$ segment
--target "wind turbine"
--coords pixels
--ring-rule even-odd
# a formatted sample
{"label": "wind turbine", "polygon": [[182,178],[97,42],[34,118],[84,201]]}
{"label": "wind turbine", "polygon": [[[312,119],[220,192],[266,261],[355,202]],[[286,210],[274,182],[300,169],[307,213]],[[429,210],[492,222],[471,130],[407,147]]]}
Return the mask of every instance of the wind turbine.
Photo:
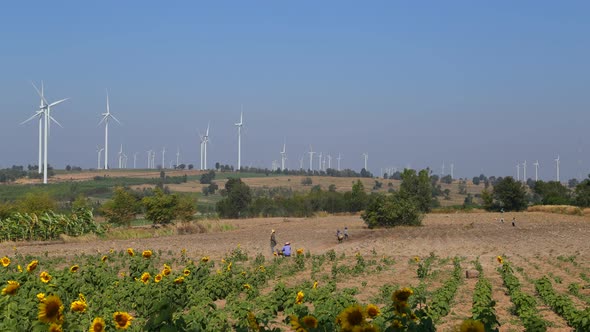
{"label": "wind turbine", "polygon": [[517,162],[516,166],[517,170],[517,181],[520,181],[520,164]]}
{"label": "wind turbine", "polygon": [[535,182],[539,181],[538,180],[538,170],[539,164],[538,160],[533,164],[535,167]]}
{"label": "wind turbine", "polygon": [[33,82],[32,84],[38,94],[42,100],[42,105],[39,109],[43,110],[44,116],[44,140],[43,175],[43,183],[47,185],[47,166],[48,152],[47,147],[48,149],[48,136],[49,122],[50,120],[61,126],[54,118],[50,115],[51,107],[55,106],[69,99],[69,98],[62,99],[52,103],[47,102],[45,98],[43,92],[42,94]]}
{"label": "wind turbine", "polygon": [[555,158],[556,164],[557,178],[557,182],[560,182],[560,176],[559,171],[560,159],[559,154],[556,159]]}
{"label": "wind turbine", "polygon": [[133,168],[135,169],[136,167],[136,162],[138,153],[136,151],[133,156],[134,156]]}
{"label": "wind turbine", "polygon": [[450,171],[451,179],[455,178],[454,177],[453,172],[454,174],[454,165],[452,162],[450,165]]}
{"label": "wind turbine", "polygon": [[176,168],[178,168],[179,164],[179,160],[180,152],[179,147],[177,147],[176,160]]}
{"label": "wind turbine", "polygon": [[118,165],[119,167],[117,168],[121,169],[122,167],[123,152],[123,148],[121,143],[119,154],[118,152],[118,156],[119,161]]}
{"label": "wind turbine", "polygon": [[321,171],[323,170],[322,165],[322,152],[319,152],[318,159],[318,166],[319,166],[318,170]]}
{"label": "wind turbine", "polygon": [[331,166],[332,156],[330,155],[327,156],[328,162],[328,169],[331,169]]}
{"label": "wind turbine", "polygon": [[299,160],[300,166],[300,170],[303,170],[303,166],[304,158],[303,155]]}
{"label": "wind turbine", "polygon": [[338,171],[339,171],[341,170],[340,165],[341,158],[341,154],[339,153],[337,160]]}
{"label": "wind turbine", "polygon": [[368,153],[364,153],[362,154],[364,157],[364,167],[365,171],[368,171],[367,166],[368,157]]}
{"label": "wind turbine", "polygon": [[162,166],[161,164],[162,169],[165,169],[165,155],[166,149],[167,148],[163,147],[162,152]]}
{"label": "wind turbine", "polygon": [[[32,120],[37,116],[39,120],[39,126],[38,149],[38,174],[41,174],[42,172],[43,140],[43,116],[46,105],[42,96],[41,98],[39,109],[35,113],[35,114],[26,120],[21,123],[21,125],[26,123]],[[41,86],[41,96],[44,94],[44,86],[42,81]]]}
{"label": "wind turbine", "polygon": [[207,169],[207,150],[209,139],[209,131],[210,127],[209,122],[208,124],[205,135],[204,135],[202,143],[203,145],[203,151],[202,149],[203,157],[202,161],[203,163],[203,169]]}
{"label": "wind turbine", "polygon": [[98,160],[97,169],[100,169],[101,154],[104,149],[105,148],[100,148],[100,150],[98,145],[97,148]]}
{"label": "wind turbine", "polygon": [[441,178],[444,176],[445,172],[445,164],[443,160],[441,171]]}
{"label": "wind turbine", "polygon": [[102,113],[103,118],[102,119],[99,123],[98,125],[102,124],[104,121],[105,125],[105,141],[104,150],[105,148],[104,169],[108,169],[108,127],[109,121],[111,118],[117,122],[117,123],[121,124],[121,122],[115,117],[110,113],[109,97],[108,90],[106,90],[107,101],[106,106],[106,113]]}
{"label": "wind turbine", "polygon": [[527,183],[525,182],[527,181],[526,174],[526,170],[527,164],[526,159],[523,163],[523,182]]}
{"label": "wind turbine", "polygon": [[235,124],[238,128],[238,161],[237,170],[238,172],[241,168],[241,131],[243,124],[243,107],[242,105],[242,110],[240,116],[240,122]]}
{"label": "wind turbine", "polygon": [[310,166],[309,170],[312,171],[313,171],[313,166],[312,168],[313,160],[313,155],[315,152],[313,150],[311,144],[310,147],[310,151],[308,152],[310,156]]}
{"label": "wind turbine", "polygon": [[147,152],[146,150],[147,156],[147,169],[151,169],[151,160],[152,150],[148,150]]}
{"label": "wind turbine", "polygon": [[282,151],[280,152],[281,156],[281,170],[285,170],[286,152],[286,143],[284,143]]}

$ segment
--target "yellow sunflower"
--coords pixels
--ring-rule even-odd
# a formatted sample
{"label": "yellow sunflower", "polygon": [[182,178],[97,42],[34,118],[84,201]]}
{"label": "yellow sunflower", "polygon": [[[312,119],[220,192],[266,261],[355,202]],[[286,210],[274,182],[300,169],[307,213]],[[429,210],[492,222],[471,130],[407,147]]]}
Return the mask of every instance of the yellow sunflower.
{"label": "yellow sunflower", "polygon": [[463,321],[459,328],[460,332],[485,332],[485,328],[483,324],[479,321],[470,319]]}
{"label": "yellow sunflower", "polygon": [[227,271],[231,271],[232,263],[233,262],[230,262],[227,267]]}
{"label": "yellow sunflower", "polygon": [[108,260],[108,256],[107,255],[103,255],[105,256],[102,256],[101,260],[102,262],[106,262]]}
{"label": "yellow sunflower", "polygon": [[413,290],[409,288],[406,287],[395,291],[392,297],[392,300],[395,302],[406,302],[411,295],[413,294]]}
{"label": "yellow sunflower", "polygon": [[151,278],[151,277],[150,273],[146,272],[145,272],[141,275],[140,280],[140,281],[144,283],[145,284],[147,284]]}
{"label": "yellow sunflower", "polygon": [[317,289],[318,283],[318,281],[315,281],[312,287],[313,289]]}
{"label": "yellow sunflower", "polygon": [[36,296],[39,301],[42,302],[43,302],[45,298],[45,294],[43,293],[38,293]]}
{"label": "yellow sunflower", "polygon": [[51,282],[52,276],[46,271],[42,271],[40,275],[40,278],[43,283],[49,283],[50,280]]}
{"label": "yellow sunflower", "polygon": [[299,248],[296,250],[296,254],[298,255],[302,255],[304,253],[304,249],[303,248]]}
{"label": "yellow sunflower", "polygon": [[371,318],[373,318],[379,315],[380,314],[380,310],[379,307],[373,304],[369,304],[366,309],[367,313],[367,315]]}
{"label": "yellow sunflower", "polygon": [[23,270],[21,266],[22,265],[17,265],[17,269],[19,272],[23,272]]}
{"label": "yellow sunflower", "polygon": [[204,263],[208,262],[210,258],[207,256],[205,256],[201,258],[201,262],[205,262]]}
{"label": "yellow sunflower", "polygon": [[394,321],[393,319],[391,326],[394,328],[399,329],[403,327],[402,323],[399,320],[395,319]]}
{"label": "yellow sunflower", "polygon": [[152,254],[152,251],[150,250],[146,250],[142,252],[142,257],[146,258],[150,259],[148,258],[151,258]]}
{"label": "yellow sunflower", "polygon": [[84,295],[80,293],[79,296],[79,300],[75,301],[71,303],[71,310],[75,312],[85,312],[87,307],[86,299],[85,299]]}
{"label": "yellow sunflower", "polygon": [[70,267],[70,272],[75,273],[76,271],[77,273],[79,269],[79,265],[74,265]]}
{"label": "yellow sunflower", "polygon": [[497,258],[496,258],[498,263],[501,264],[503,264],[503,260],[502,256],[497,256]]}
{"label": "yellow sunflower", "polygon": [[299,304],[303,303],[304,295],[305,294],[301,291],[299,291],[296,296],[295,304]]}
{"label": "yellow sunflower", "polygon": [[184,278],[183,276],[179,276],[181,277],[176,277],[178,278],[174,279],[174,284],[182,284],[184,282]]}
{"label": "yellow sunflower", "polygon": [[9,258],[6,256],[5,256],[0,259],[0,263],[3,267],[7,267],[9,266],[11,262],[10,258]]}
{"label": "yellow sunflower", "polygon": [[9,285],[2,289],[2,295],[14,295],[19,288],[20,287],[20,283],[16,281],[10,280],[6,282],[9,283],[7,284]]}
{"label": "yellow sunflower", "polygon": [[248,324],[251,329],[255,331],[259,331],[260,329],[260,327],[255,315],[251,312],[248,312],[247,316]]}
{"label": "yellow sunflower", "polygon": [[63,320],[63,313],[64,307],[59,297],[54,295],[51,295],[46,297],[44,301],[39,304],[39,308],[38,319],[43,322],[48,323],[61,323]]}
{"label": "yellow sunflower", "polygon": [[164,264],[164,267],[161,273],[164,276],[168,276],[171,272],[172,271],[170,266],[166,264]]}
{"label": "yellow sunflower", "polygon": [[365,332],[379,332],[379,330],[376,326],[372,325],[368,325],[368,326],[363,327],[362,331]]}
{"label": "yellow sunflower", "polygon": [[290,324],[293,330],[293,331],[300,332],[307,332],[301,325],[297,316],[293,315],[290,316]]}
{"label": "yellow sunflower", "polygon": [[191,272],[189,269],[184,269],[183,271],[183,275],[185,276],[189,276]]}
{"label": "yellow sunflower", "polygon": [[162,279],[163,278],[161,274],[157,274],[154,278],[154,282],[157,283],[159,283]]}
{"label": "yellow sunflower", "polygon": [[99,317],[96,317],[93,321],[89,330],[89,332],[105,332],[106,324],[103,318]]}
{"label": "yellow sunflower", "polygon": [[318,319],[313,316],[309,315],[307,316],[303,316],[305,317],[301,318],[301,323],[303,323],[306,327],[315,329],[318,325]]}
{"label": "yellow sunflower", "polygon": [[58,324],[54,323],[52,323],[49,328],[48,331],[51,332],[63,332],[62,326]]}
{"label": "yellow sunflower", "polygon": [[37,268],[39,261],[37,260],[33,260],[32,262],[28,264],[26,269],[29,273],[33,271]]}
{"label": "yellow sunflower", "polygon": [[248,290],[250,290],[251,289],[251,285],[247,284],[244,284],[243,287]]}
{"label": "yellow sunflower", "polygon": [[132,248],[128,248],[127,251],[128,255],[130,256],[134,256],[134,252]]}
{"label": "yellow sunflower", "polygon": [[365,310],[361,306],[357,305],[352,306],[347,308],[340,313],[337,318],[341,326],[342,330],[352,330],[356,327],[363,325],[365,321],[366,315]]}
{"label": "yellow sunflower", "polygon": [[115,324],[116,329],[126,329],[130,327],[131,325],[131,320],[132,322],[133,318],[131,315],[126,312],[114,312],[113,317]]}
{"label": "yellow sunflower", "polygon": [[262,272],[266,272],[266,270],[264,266],[265,265],[260,265],[259,267],[259,271]]}
{"label": "yellow sunflower", "polygon": [[420,257],[419,256],[415,256],[413,259],[416,263],[420,262]]}

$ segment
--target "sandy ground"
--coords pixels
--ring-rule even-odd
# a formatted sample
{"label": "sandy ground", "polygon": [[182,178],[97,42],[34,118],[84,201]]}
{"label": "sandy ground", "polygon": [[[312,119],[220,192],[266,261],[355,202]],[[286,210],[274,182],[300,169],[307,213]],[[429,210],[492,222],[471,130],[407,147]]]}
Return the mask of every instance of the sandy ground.
{"label": "sandy ground", "polygon": [[[499,223],[499,214],[485,213],[465,214],[433,214],[425,216],[423,227],[399,227],[392,229],[367,229],[359,216],[331,216],[320,218],[282,218],[231,220],[222,221],[234,225],[234,230],[217,233],[196,234],[146,239],[120,240],[101,240],[84,243],[0,243],[0,256],[9,253],[15,248],[23,254],[42,254],[46,252],[51,256],[71,256],[82,253],[107,253],[110,249],[121,250],[128,248],[179,251],[186,248],[189,255],[198,258],[204,255],[219,258],[239,245],[251,255],[261,252],[270,257],[269,239],[271,229],[276,229],[278,243],[290,241],[294,248],[304,248],[312,253],[321,253],[331,249],[349,254],[360,253],[364,255],[372,255],[374,249],[379,255],[393,256],[398,262],[396,276],[379,274],[371,276],[367,279],[374,288],[388,282],[416,285],[415,266],[411,266],[406,262],[413,256],[428,256],[431,252],[440,257],[465,256],[462,266],[466,269],[473,267],[470,262],[478,257],[484,268],[484,274],[492,281],[497,308],[503,331],[522,331],[522,326],[517,317],[510,313],[511,304],[499,275],[495,269],[499,266],[494,257],[501,254],[526,271],[526,275],[519,274],[524,290],[534,295],[533,285],[526,278],[538,278],[549,273],[563,279],[562,284],[556,284],[555,288],[565,293],[570,282],[585,283],[578,278],[581,272],[590,274],[588,258],[590,251],[590,217],[570,216],[542,213],[505,213],[506,223]],[[470,316],[471,300],[476,280],[467,280],[459,289],[452,313],[441,323],[439,331],[447,331],[462,319]],[[549,331],[571,331],[565,322],[548,308],[540,305],[541,314],[552,324]],[[342,230],[347,225],[351,239],[338,245],[335,235],[338,228]],[[577,265],[559,261],[555,257],[576,255]],[[513,215],[516,219],[516,228],[510,225]],[[586,305],[576,299],[576,304],[582,308]],[[369,294],[365,294],[362,299],[369,298]]]}

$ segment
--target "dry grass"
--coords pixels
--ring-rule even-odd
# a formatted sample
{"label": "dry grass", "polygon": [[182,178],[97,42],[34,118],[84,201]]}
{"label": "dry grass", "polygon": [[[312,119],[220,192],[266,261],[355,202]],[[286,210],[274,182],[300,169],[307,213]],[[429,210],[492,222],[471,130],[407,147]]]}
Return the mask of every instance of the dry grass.
{"label": "dry grass", "polygon": [[69,236],[65,234],[60,234],[60,240],[64,243],[82,243],[93,242],[97,240],[98,238],[96,234],[87,234],[75,237]]}
{"label": "dry grass", "polygon": [[532,206],[527,209],[527,212],[536,212],[553,213],[569,215],[575,215],[582,216],[589,212],[590,212],[590,209],[586,209],[582,210],[581,208],[575,206],[565,205],[535,205],[537,206]]}

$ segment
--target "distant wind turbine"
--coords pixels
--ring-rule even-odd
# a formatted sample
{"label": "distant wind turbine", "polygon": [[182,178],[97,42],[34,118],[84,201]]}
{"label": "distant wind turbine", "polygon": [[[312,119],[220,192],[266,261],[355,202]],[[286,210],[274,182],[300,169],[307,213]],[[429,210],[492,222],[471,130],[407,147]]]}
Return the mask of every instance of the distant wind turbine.
{"label": "distant wind turbine", "polygon": [[450,165],[450,171],[451,179],[455,178],[454,177],[454,173],[453,175],[454,171],[454,165],[452,162]]}
{"label": "distant wind turbine", "polygon": [[282,151],[280,152],[281,156],[281,170],[285,170],[286,152],[286,143],[284,143]]}
{"label": "distant wind turbine", "polygon": [[364,158],[364,167],[365,171],[368,171],[367,167],[368,167],[367,163],[368,159],[368,153],[364,153],[362,154]]}
{"label": "distant wind turbine", "polygon": [[340,165],[341,159],[341,155],[340,152],[337,159],[337,163],[338,171],[342,170],[341,169]]}
{"label": "distant wind turbine", "polygon": [[535,182],[539,181],[538,180],[538,170],[539,164],[538,160],[533,164],[535,167]]}
{"label": "distant wind turbine", "polygon": [[525,184],[527,180],[526,173],[527,164],[526,159],[523,163],[523,182],[525,182]]}
{"label": "distant wind turbine", "polygon": [[98,145],[97,148],[98,160],[97,169],[100,169],[101,161],[101,154],[104,149],[105,148],[100,148],[100,150]]}
{"label": "distant wind turbine", "polygon": [[136,166],[136,162],[138,153],[136,152],[134,154],[134,158],[133,167],[135,170]]}
{"label": "distant wind turbine", "polygon": [[118,168],[121,169],[123,164],[123,148],[121,143],[119,154],[118,152],[118,158],[119,162],[118,164]]}
{"label": "distant wind turbine", "polygon": [[321,171],[323,170],[322,163],[322,152],[319,152],[318,159],[318,166],[319,166],[318,170]]}
{"label": "distant wind turbine", "polygon": [[327,156],[328,162],[328,169],[331,169],[331,166],[332,156],[330,155]]}
{"label": "distant wind turbine", "polygon": [[180,151],[178,146],[177,148],[176,159],[176,168],[178,168],[179,164]]}
{"label": "distant wind turbine", "polygon": [[310,151],[308,152],[309,154],[310,165],[309,170],[312,171],[313,171],[313,155],[315,152],[313,150],[311,144],[310,146]]}
{"label": "distant wind turbine", "polygon": [[165,155],[166,149],[167,148],[163,147],[162,152],[162,166],[161,164],[162,169],[165,169]]}
{"label": "distant wind turbine", "polygon": [[235,125],[238,129],[238,160],[237,171],[240,171],[241,167],[241,132],[243,125],[243,107],[242,105],[242,110],[240,116],[240,121],[239,123],[235,123]]}
{"label": "distant wind turbine", "polygon": [[41,99],[39,108],[34,115],[29,118],[21,123],[21,125],[26,123],[32,120],[37,116],[39,120],[39,126],[38,124],[39,129],[38,144],[38,174],[42,173],[43,140],[43,123],[45,107],[46,107],[43,96],[44,92],[44,85],[41,81]]}
{"label": "distant wind turbine", "polygon": [[520,163],[517,162],[516,166],[517,170],[517,181],[520,181]]}
{"label": "distant wind turbine", "polygon": [[558,182],[560,182],[560,175],[559,171],[560,161],[560,157],[559,154],[555,160],[556,161],[557,181]]}
{"label": "distant wind turbine", "polygon": [[103,118],[102,119],[99,123],[99,125],[103,123],[104,121],[105,125],[105,141],[104,150],[105,148],[104,169],[108,169],[108,127],[109,121],[111,118],[117,122],[117,123],[121,124],[119,120],[110,113],[109,97],[108,90],[106,92],[107,99],[106,97],[106,113],[102,113]]}

